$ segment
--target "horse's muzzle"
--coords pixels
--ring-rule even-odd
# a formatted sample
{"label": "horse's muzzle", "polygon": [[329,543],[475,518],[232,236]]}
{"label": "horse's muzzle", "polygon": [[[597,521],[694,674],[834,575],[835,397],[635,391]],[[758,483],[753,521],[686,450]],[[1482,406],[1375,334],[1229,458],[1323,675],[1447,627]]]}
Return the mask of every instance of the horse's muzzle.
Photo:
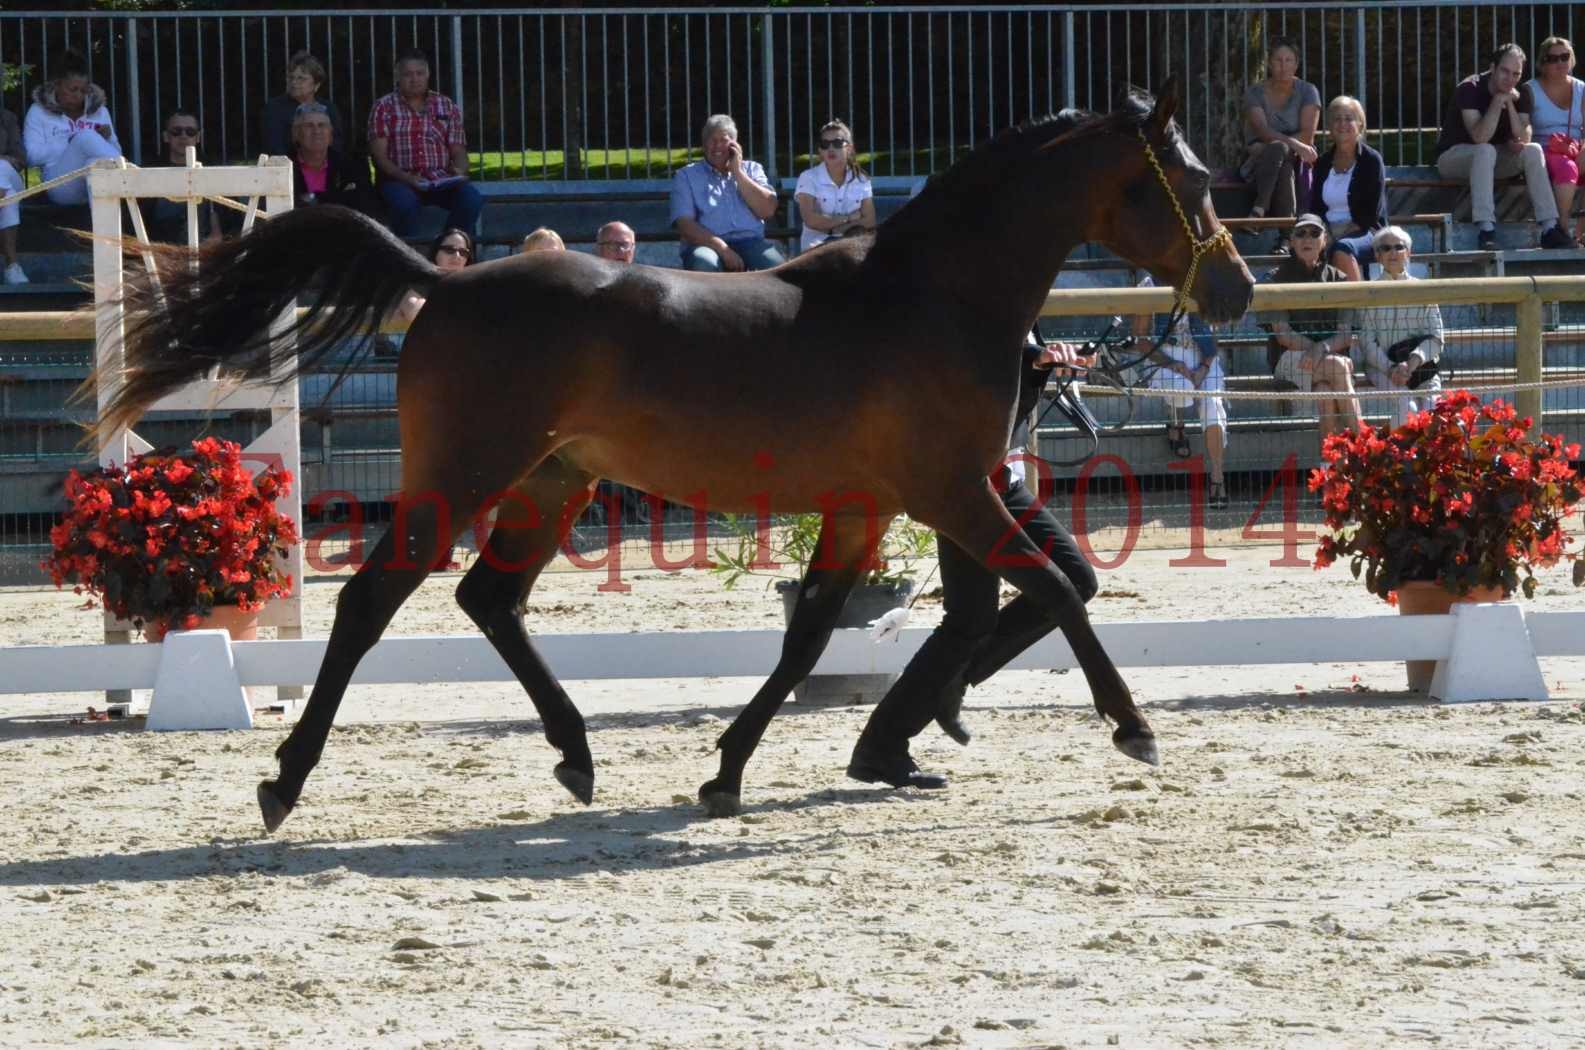
{"label": "horse's muzzle", "polygon": [[1212,323],[1235,322],[1246,313],[1252,300],[1255,281],[1240,255],[1219,255],[1202,267],[1194,294],[1202,319]]}

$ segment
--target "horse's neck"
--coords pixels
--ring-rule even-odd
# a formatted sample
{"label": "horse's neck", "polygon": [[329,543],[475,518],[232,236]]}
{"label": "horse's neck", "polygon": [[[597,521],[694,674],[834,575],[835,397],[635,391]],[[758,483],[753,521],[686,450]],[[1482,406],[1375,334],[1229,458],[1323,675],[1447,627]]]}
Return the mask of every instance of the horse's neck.
{"label": "horse's neck", "polygon": [[960,303],[995,325],[1004,319],[1024,333],[1032,323],[1065,259],[1084,240],[1082,218],[1089,213],[1091,180],[1069,173],[1041,190],[1048,200],[1064,201],[1062,208],[1045,208],[1033,213],[1010,194],[987,194],[971,200],[953,198],[932,200],[923,194],[909,207],[920,206],[906,224],[883,226],[870,256],[871,265],[906,275],[921,297],[943,298]]}

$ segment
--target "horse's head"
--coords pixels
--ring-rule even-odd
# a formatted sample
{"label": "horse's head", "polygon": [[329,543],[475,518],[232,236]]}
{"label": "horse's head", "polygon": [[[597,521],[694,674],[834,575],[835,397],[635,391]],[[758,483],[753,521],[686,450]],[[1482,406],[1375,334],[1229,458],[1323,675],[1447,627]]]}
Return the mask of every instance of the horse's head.
{"label": "horse's head", "polygon": [[1154,100],[1141,92],[1132,93],[1105,124],[1121,148],[1104,152],[1111,165],[1104,175],[1115,189],[1112,206],[1095,208],[1088,238],[1149,271],[1158,283],[1166,282],[1191,295],[1208,321],[1233,321],[1245,314],[1252,297],[1254,279],[1216,216],[1210,199],[1211,175],[1182,138],[1172,118],[1178,106],[1178,79],[1171,77]]}

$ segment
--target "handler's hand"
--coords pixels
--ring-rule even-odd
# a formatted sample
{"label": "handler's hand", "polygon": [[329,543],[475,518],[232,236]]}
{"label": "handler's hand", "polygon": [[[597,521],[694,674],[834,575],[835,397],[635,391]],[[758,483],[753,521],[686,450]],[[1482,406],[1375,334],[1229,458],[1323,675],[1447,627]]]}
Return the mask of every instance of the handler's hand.
{"label": "handler's hand", "polygon": [[1050,368],[1058,371],[1058,374],[1068,374],[1072,371],[1068,366],[1093,367],[1097,356],[1093,354],[1086,355],[1081,353],[1078,346],[1062,341],[1058,341],[1045,346],[1035,362],[1035,367],[1043,369]]}

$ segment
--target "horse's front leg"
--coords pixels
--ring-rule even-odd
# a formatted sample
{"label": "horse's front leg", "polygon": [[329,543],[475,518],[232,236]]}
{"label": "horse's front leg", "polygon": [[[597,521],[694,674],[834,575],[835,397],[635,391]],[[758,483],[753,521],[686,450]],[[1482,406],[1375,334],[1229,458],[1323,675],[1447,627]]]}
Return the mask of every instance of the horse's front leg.
{"label": "horse's front leg", "polygon": [[786,633],[779,662],[755,696],[716,742],[721,755],[718,774],[699,788],[699,797],[710,816],[734,816],[741,812],[741,787],[743,771],[768,726],[794,686],[810,673],[826,646],[837,619],[855,583],[862,576],[891,520],[865,522],[864,517],[844,518],[828,517],[823,527],[814,563],[801,582],[799,597]]}
{"label": "horse's front leg", "polygon": [[[379,639],[397,610],[430,573],[442,543],[432,506],[420,504],[408,514],[403,514],[374,547],[367,561],[341,590],[326,652],[304,711],[275,754],[279,764],[278,778],[259,783],[256,794],[267,833],[275,831],[296,805],[307,777],[318,764],[340,703],[358,663]],[[398,543],[404,555],[397,559]]]}
{"label": "horse's front leg", "polygon": [[1112,742],[1126,755],[1152,765],[1160,765],[1155,734],[1134,703],[1130,691],[1095,634],[1088,617],[1085,602],[1072,582],[1019,526],[986,481],[974,486],[969,496],[926,508],[908,508],[911,515],[932,525],[1042,607],[1063,632],[1089,683],[1098,713],[1116,723]]}

